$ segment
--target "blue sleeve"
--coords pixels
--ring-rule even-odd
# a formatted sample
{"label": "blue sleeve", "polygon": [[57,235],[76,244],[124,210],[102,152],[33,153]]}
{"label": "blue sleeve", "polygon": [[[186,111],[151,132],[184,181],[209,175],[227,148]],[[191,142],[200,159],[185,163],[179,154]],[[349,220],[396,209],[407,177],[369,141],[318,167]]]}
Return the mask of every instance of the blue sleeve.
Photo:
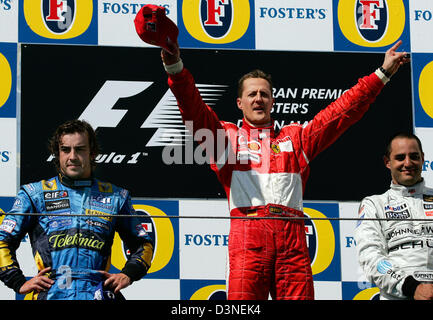
{"label": "blue sleeve", "polygon": [[145,219],[138,217],[133,207],[129,194],[127,194],[119,214],[131,216],[125,218],[119,217],[118,219],[116,228],[122,240],[130,251],[130,256],[121,272],[124,273],[130,277],[132,281],[140,280],[145,275],[150,267],[153,255],[153,249],[154,245],[152,240],[146,231],[143,225]]}
{"label": "blue sleeve", "polygon": [[5,217],[0,225],[0,280],[4,282],[6,286],[18,292],[19,290],[26,280],[16,258],[16,252],[22,240],[34,222],[34,217],[27,215],[20,215],[19,213],[34,213],[34,207],[29,196],[23,188],[21,188],[15,200],[13,207]]}

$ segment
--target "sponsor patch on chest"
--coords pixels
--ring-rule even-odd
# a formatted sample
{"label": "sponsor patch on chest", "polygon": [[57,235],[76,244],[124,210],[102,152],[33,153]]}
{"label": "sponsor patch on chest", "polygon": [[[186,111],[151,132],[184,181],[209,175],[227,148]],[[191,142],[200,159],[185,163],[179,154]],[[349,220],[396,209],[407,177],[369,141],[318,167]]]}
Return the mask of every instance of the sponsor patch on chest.
{"label": "sponsor patch on chest", "polygon": [[60,199],[62,200],[49,201],[45,201],[45,203],[46,211],[51,212],[51,211],[64,210],[70,208],[70,204],[69,199]]}
{"label": "sponsor patch on chest", "polygon": [[433,195],[428,195],[424,194],[423,197],[423,206],[425,214],[425,215],[429,217],[433,216]]}
{"label": "sponsor patch on chest", "polygon": [[92,207],[97,207],[106,209],[111,210],[113,207],[113,200],[111,197],[100,194],[93,194],[90,199],[90,203]]}
{"label": "sponsor patch on chest", "polygon": [[85,212],[86,215],[97,217],[108,221],[112,221],[112,218],[109,213],[104,212],[96,210],[90,209],[86,209]]}
{"label": "sponsor patch on chest", "polygon": [[62,199],[68,197],[68,192],[65,190],[58,190],[60,191],[56,191],[44,192],[44,200],[49,200]]}
{"label": "sponsor patch on chest", "polygon": [[389,219],[406,219],[410,218],[410,214],[406,203],[402,203],[404,204],[396,205],[389,205],[385,206],[384,210],[385,214],[385,217]]}

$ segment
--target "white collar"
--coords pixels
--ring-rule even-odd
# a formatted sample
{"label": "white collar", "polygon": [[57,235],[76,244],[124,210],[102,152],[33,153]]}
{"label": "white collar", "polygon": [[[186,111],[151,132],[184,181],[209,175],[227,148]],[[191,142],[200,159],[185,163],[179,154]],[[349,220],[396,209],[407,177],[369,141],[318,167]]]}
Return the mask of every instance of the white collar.
{"label": "white collar", "polygon": [[425,183],[424,178],[423,180],[411,186],[407,186],[395,184],[392,181],[390,186],[393,191],[403,196],[412,196],[412,197],[416,195],[423,194],[425,187]]}

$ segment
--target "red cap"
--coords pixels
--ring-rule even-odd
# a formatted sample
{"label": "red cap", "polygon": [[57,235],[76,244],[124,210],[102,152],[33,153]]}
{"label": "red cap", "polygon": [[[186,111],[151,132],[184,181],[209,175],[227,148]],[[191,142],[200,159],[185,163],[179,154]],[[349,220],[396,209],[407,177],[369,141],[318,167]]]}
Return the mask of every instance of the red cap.
{"label": "red cap", "polygon": [[166,16],[164,7],[155,5],[148,4],[148,5],[143,6],[137,14],[134,20],[136,31],[139,36],[144,42],[161,47],[170,52],[167,42],[169,38],[173,42],[177,41],[179,31],[175,23]]}

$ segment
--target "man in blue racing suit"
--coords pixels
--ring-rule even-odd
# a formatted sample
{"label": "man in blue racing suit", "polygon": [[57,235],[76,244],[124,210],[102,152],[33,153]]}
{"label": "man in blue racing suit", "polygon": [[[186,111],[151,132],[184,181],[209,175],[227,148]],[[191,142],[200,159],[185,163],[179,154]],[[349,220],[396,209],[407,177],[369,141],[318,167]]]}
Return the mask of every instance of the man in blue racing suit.
{"label": "man in blue racing suit", "polygon": [[[145,230],[141,220],[135,214],[128,191],[109,183],[99,181],[92,174],[98,150],[95,133],[90,125],[84,121],[72,120],[58,127],[50,142],[51,151],[55,157],[55,162],[59,173],[57,177],[21,186],[12,209],[4,218],[0,226],[0,279],[17,293],[30,295],[32,299],[58,299],[85,300],[109,298],[122,298],[120,291],[145,275],[150,266],[153,253],[153,242]],[[28,232],[34,257],[39,273],[28,281],[19,266],[16,256],[16,251],[22,239]],[[111,248],[116,231],[131,253],[123,269],[118,273],[109,273]]]}

